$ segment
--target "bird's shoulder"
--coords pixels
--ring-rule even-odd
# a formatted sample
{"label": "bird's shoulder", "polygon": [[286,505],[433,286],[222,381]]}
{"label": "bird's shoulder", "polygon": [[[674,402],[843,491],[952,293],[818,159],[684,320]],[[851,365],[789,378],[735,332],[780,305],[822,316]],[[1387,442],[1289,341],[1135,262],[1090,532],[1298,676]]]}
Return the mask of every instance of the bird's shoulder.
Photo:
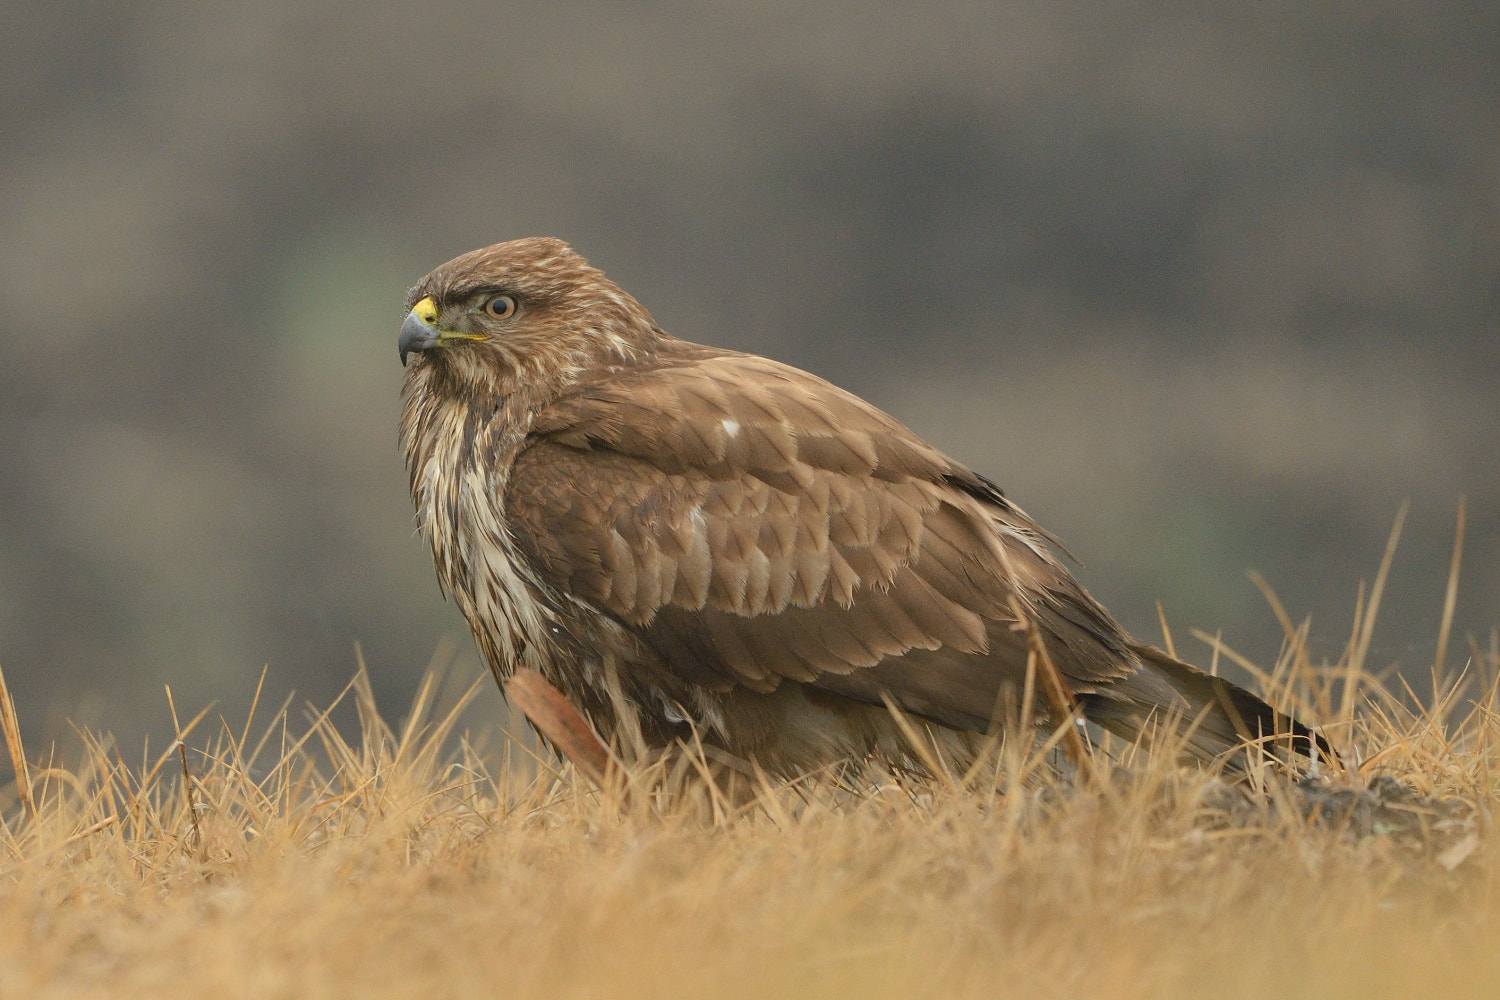
{"label": "bird's shoulder", "polygon": [[[527,483],[595,472],[629,493],[630,471],[643,476],[647,470],[728,480],[748,477],[791,493],[824,492],[829,475],[853,477],[869,489],[914,483],[954,490],[981,504],[1015,530],[1066,551],[1059,541],[1011,502],[997,484],[927,443],[895,418],[864,399],[802,369],[761,356],[673,340],[648,365],[604,374],[544,407],[532,418],[530,435],[515,464]],[[635,461],[621,466],[615,458],[622,455]]]}
{"label": "bird's shoulder", "polygon": [[[887,586],[924,548],[947,547],[964,563],[987,564],[991,535],[999,522],[1019,536],[1041,538],[1040,531],[989,482],[932,447],[879,408],[807,372],[755,355],[685,345],[656,365],[603,377],[539,411],[509,474],[505,505],[513,536],[554,582],[601,599],[607,594],[613,611],[644,620],[665,602],[751,613],[830,599],[846,606],[860,587]],[[632,581],[649,576],[656,582],[633,589]]]}
{"label": "bird's shoulder", "polygon": [[901,423],[868,402],[804,370],[759,356],[677,342],[649,365],[608,374],[547,405],[532,419],[530,443],[560,445],[586,451],[608,451],[626,455],[673,473],[691,469],[726,477],[748,472],[797,474],[798,468],[871,476],[888,481],[917,478],[935,481],[967,470],[916,436]]}

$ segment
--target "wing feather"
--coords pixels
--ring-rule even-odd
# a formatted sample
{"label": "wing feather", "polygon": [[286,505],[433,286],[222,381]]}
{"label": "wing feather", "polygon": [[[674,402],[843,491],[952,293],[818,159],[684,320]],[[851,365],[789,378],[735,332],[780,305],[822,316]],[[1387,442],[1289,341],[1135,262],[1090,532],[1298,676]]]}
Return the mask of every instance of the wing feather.
{"label": "wing feather", "polygon": [[1040,532],[986,481],[926,445],[886,414],[812,376],[771,361],[727,353],[612,378],[557,402],[540,415],[510,474],[504,503],[516,543],[544,579],[634,629],[673,670],[713,688],[736,684],[766,692],[785,680],[811,683],[874,703],[887,692],[907,709],[935,720],[987,724],[1002,679],[1024,671],[1024,642],[1014,633],[1008,578],[994,552],[1006,545],[1027,606],[1043,625],[1062,670],[1086,685],[1128,672],[1128,659],[1109,639],[1120,631],[1040,546]]}

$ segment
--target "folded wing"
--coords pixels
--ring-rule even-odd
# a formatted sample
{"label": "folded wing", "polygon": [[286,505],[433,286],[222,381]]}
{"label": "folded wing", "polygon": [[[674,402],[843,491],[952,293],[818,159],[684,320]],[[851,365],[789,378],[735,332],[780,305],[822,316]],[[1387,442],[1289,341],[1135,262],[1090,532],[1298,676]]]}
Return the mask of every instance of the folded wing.
{"label": "folded wing", "polygon": [[1013,588],[1075,693],[1086,694],[1136,672],[1138,662],[1117,625],[1053,558],[1039,529],[991,484],[920,441],[893,418],[816,377],[762,358],[706,351],[682,363],[619,377],[570,396],[544,412],[511,472],[505,498],[508,524],[541,579],[632,628],[674,672],[700,685],[769,691],[784,681],[802,682],[876,705],[887,694],[907,711],[956,728],[984,730],[991,719],[1002,680],[1024,673],[1025,641],[1014,629]]}

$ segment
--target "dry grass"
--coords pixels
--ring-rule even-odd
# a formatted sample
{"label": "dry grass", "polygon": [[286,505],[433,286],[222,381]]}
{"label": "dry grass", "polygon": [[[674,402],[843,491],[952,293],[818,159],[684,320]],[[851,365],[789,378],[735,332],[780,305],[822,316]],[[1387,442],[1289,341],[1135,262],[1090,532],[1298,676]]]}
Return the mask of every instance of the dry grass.
{"label": "dry grass", "polygon": [[[693,754],[640,769],[606,791],[512,742],[485,754],[454,731],[465,697],[438,711],[438,684],[428,681],[399,730],[379,719],[362,673],[350,686],[361,732],[347,741],[323,712],[296,727],[285,711],[209,734],[203,715],[182,728],[185,746],[133,767],[100,738],[77,768],[32,768],[29,805],[13,789],[0,834],[0,996],[377,996],[658,997],[996,996],[1189,997],[1492,995],[1500,975],[1500,864],[1484,845],[1500,770],[1500,654],[1481,648],[1423,709],[1363,669],[1383,570],[1337,663],[1315,665],[1306,654],[1306,628],[1286,619],[1286,654],[1258,675],[1274,697],[1323,722],[1346,759],[1307,786],[1262,767],[1256,792],[1243,795],[1205,774],[1115,747],[1097,756],[1103,780],[1076,783],[1039,749],[1003,746],[974,774],[921,777],[879,770],[762,786],[739,804],[703,783]],[[1430,799],[1395,801],[1383,774]]]}

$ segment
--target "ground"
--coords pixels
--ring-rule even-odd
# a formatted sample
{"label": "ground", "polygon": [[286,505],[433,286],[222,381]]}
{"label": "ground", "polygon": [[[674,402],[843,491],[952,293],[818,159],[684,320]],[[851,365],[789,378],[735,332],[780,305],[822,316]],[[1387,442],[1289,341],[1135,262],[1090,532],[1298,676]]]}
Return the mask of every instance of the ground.
{"label": "ground", "polygon": [[213,733],[206,720],[184,727],[186,750],[128,767],[101,737],[78,766],[31,773],[34,801],[5,809],[0,858],[0,996],[129,998],[138,996],[899,997],[1085,996],[1089,997],[1490,996],[1500,976],[1496,862],[1485,841],[1497,786],[1496,664],[1477,650],[1458,694],[1423,708],[1387,693],[1362,670],[1357,636],[1339,664],[1311,665],[1294,630],[1281,663],[1263,672],[1263,693],[1321,721],[1344,760],[1299,777],[1265,763],[1240,784],[1117,745],[1100,747],[1084,771],[1037,747],[1002,744],[971,774],[909,774],[879,766],[718,794],[693,753],[638,768],[602,789],[517,737],[484,751],[455,731],[463,698],[444,700],[429,683],[398,730],[381,722],[362,674],[346,694],[359,710],[359,735],[347,737],[322,713],[296,728],[285,713]]}

